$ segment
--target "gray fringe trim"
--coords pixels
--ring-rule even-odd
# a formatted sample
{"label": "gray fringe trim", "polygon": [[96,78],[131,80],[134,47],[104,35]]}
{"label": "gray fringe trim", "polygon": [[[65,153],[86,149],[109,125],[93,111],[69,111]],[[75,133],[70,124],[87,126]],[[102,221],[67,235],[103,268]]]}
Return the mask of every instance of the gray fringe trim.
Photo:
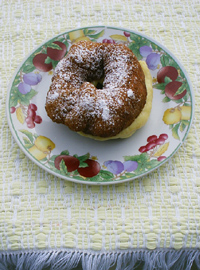
{"label": "gray fringe trim", "polygon": [[31,250],[13,252],[15,251],[0,251],[0,270],[6,270],[10,269],[21,270],[71,270],[75,268],[78,270],[110,270],[108,269],[117,270],[132,270],[137,269],[138,265],[142,265],[140,269],[147,270],[155,269],[158,270],[190,270],[195,262],[197,269],[200,269],[200,249],[183,249],[179,250],[169,249],[160,249],[152,250],[140,249],[125,251],[110,252],[76,251],[61,249],[56,250],[35,251]]}

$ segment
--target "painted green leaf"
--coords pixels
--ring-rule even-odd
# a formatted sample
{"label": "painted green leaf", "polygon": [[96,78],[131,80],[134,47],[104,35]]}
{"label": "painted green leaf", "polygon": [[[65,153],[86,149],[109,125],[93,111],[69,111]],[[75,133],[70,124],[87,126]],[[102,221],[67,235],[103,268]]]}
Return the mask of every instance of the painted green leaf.
{"label": "painted green leaf", "polygon": [[45,63],[48,64],[52,63],[52,60],[48,55],[46,59],[45,58]]}
{"label": "painted green leaf", "polygon": [[180,71],[180,76],[183,78],[185,78],[185,75],[182,70],[178,67],[178,68]]}
{"label": "painted green leaf", "polygon": [[170,102],[171,100],[169,97],[165,96],[162,101],[164,103]]}
{"label": "painted green leaf", "polygon": [[11,107],[16,107],[18,103],[18,99],[17,99],[13,96],[11,96],[10,99],[10,104],[9,102],[10,106]]}
{"label": "painted green leaf", "polygon": [[59,165],[60,165],[60,170],[61,174],[62,174],[66,175],[68,172],[67,167],[63,159],[62,159]]}
{"label": "painted green leaf", "polygon": [[69,151],[67,150],[65,150],[61,152],[60,155],[69,155]]}
{"label": "painted green leaf", "polygon": [[189,106],[190,108],[191,104],[187,103],[184,103],[184,106]]}
{"label": "painted green leaf", "polygon": [[90,157],[90,155],[88,152],[87,154],[80,156],[74,155],[80,162],[80,163],[85,161],[86,160]]}
{"label": "painted green leaf", "polygon": [[38,92],[32,89],[31,90],[30,92],[26,94],[26,96],[30,101]]}
{"label": "painted green leaf", "polygon": [[138,37],[139,36],[133,33],[130,33],[130,39],[134,41],[137,40]]}
{"label": "painted green leaf", "polygon": [[23,137],[24,145],[28,150],[30,148],[34,145],[33,144],[29,139],[28,137]]}
{"label": "painted green leaf", "polygon": [[169,57],[167,55],[163,54],[160,58],[160,61],[163,67],[165,66],[169,66]]}
{"label": "painted green leaf", "polygon": [[21,81],[21,79],[19,75],[17,75],[14,80],[13,84],[16,85],[18,85]]}
{"label": "painted green leaf", "polygon": [[25,96],[27,95],[21,95],[19,101],[20,104],[24,105],[28,105],[29,103],[29,99]]}
{"label": "painted green leaf", "polygon": [[131,42],[128,46],[132,51],[134,53],[138,60],[141,60],[143,58],[140,53],[139,50],[140,49],[139,45],[134,44],[136,43]]}
{"label": "painted green leaf", "polygon": [[170,58],[169,61],[169,65],[172,66],[178,70],[179,69],[180,69],[178,65],[174,60],[175,59]]}
{"label": "painted green leaf", "polygon": [[31,90],[31,91],[24,95],[20,93],[19,94],[19,103],[21,103],[23,105],[29,105],[30,101],[37,93],[38,92],[32,89]]}
{"label": "painted green leaf", "polygon": [[153,168],[159,164],[159,162],[155,159],[151,159],[153,160],[148,159],[147,161],[140,164],[138,164],[138,167],[135,171],[135,173],[143,173]]}
{"label": "painted green leaf", "polygon": [[89,179],[90,181],[95,182],[102,182],[102,179],[100,175],[99,174],[90,178]]}
{"label": "painted green leaf", "polygon": [[12,86],[10,99],[13,103],[15,100],[18,104],[18,100],[20,99],[21,94],[18,90],[18,88],[14,86],[13,88]]}
{"label": "painted green leaf", "polygon": [[179,75],[176,79],[176,81],[182,82],[183,80],[184,79],[180,76]]}
{"label": "painted green leaf", "polygon": [[154,85],[153,84],[153,88],[155,88],[161,90],[165,90],[166,85],[172,81],[169,77],[166,76],[164,80],[164,83],[158,83]]}
{"label": "painted green leaf", "polygon": [[133,33],[130,33],[130,39],[131,39],[133,44],[140,45],[140,47],[147,45],[146,46],[152,45],[150,44],[152,43],[148,40],[144,38]]}
{"label": "painted green leaf", "polygon": [[[189,91],[188,90],[186,94],[183,98],[183,99],[185,102],[188,101],[188,100],[190,97]],[[192,105],[187,105],[190,106]]]}
{"label": "painted green leaf", "polygon": [[28,64],[24,65],[22,69],[23,73],[29,73],[35,70],[35,67],[31,64]]}
{"label": "painted green leaf", "polygon": [[70,39],[69,34],[68,32],[65,36],[65,39],[69,40]]}
{"label": "painted green leaf", "polygon": [[59,45],[54,43],[49,43],[51,44],[47,44],[49,45],[47,46],[53,49],[62,50],[62,49]]}
{"label": "painted green leaf", "polygon": [[90,154],[88,153],[86,154],[81,156],[75,155],[73,156],[76,157],[80,162],[79,167],[83,168],[88,167],[88,164],[85,162],[88,158],[89,160]]}
{"label": "painted green leaf", "polygon": [[11,94],[14,95],[18,95],[19,93],[18,87],[14,85],[15,86],[12,86],[11,90]]}
{"label": "painted green leaf", "polygon": [[180,140],[180,138],[178,132],[180,124],[181,123],[177,124],[172,128],[172,135],[175,139]]}
{"label": "painted green leaf", "polygon": [[[80,176],[75,176],[74,178],[77,180],[84,181],[85,183],[85,179]],[[88,179],[87,178],[87,180],[88,180]]]}
{"label": "painted green leaf", "polygon": [[79,166],[80,168],[84,168],[88,167],[88,164],[86,162],[82,161],[83,162],[80,162]]}
{"label": "painted green leaf", "polygon": [[162,89],[164,90],[160,90],[162,91],[159,93],[164,94],[165,94],[165,89]]}
{"label": "painted green leaf", "polygon": [[85,29],[83,31],[85,36],[86,35],[90,35],[95,34],[96,31],[94,30]]}
{"label": "painted green leaf", "polygon": [[147,153],[143,153],[139,155],[129,156],[124,156],[124,161],[129,161],[129,160],[133,161],[137,161],[138,163],[141,162],[139,163],[144,162],[145,162],[149,159],[149,155]]}
{"label": "painted green leaf", "polygon": [[31,142],[27,137],[23,137],[24,144],[30,144]]}
{"label": "painted green leaf", "polygon": [[161,51],[161,48],[157,45],[153,43],[151,43],[151,46],[154,51]]}
{"label": "painted green leaf", "polygon": [[166,85],[171,82],[173,81],[167,76],[166,76],[164,80],[164,81]]}
{"label": "painted green leaf", "polygon": [[166,85],[166,83],[158,83],[154,85],[153,84],[153,88],[160,90],[164,90]]}
{"label": "painted green leaf", "polygon": [[174,102],[178,104],[183,103],[183,99],[179,99],[177,100],[173,100]]}
{"label": "painted green leaf", "polygon": [[190,122],[189,120],[183,120],[180,122],[185,123],[183,124],[187,126],[191,123]]}
{"label": "painted green leaf", "polygon": [[25,136],[26,135],[29,140],[33,145],[34,143],[34,141],[35,139],[32,133],[27,130],[23,129],[18,131],[22,132]]}
{"label": "painted green leaf", "polygon": [[59,171],[56,167],[55,169],[55,165],[53,161],[49,160],[48,161],[48,165],[50,168],[52,170],[58,173],[59,173]]}
{"label": "painted green leaf", "polygon": [[32,147],[33,145],[29,143],[25,143],[24,145],[26,149],[28,149]]}
{"label": "painted green leaf", "polygon": [[184,92],[186,88],[187,89],[189,86],[187,82],[183,82],[182,84],[178,89],[175,94],[175,96],[180,94]]}
{"label": "painted green leaf", "polygon": [[146,167],[147,169],[151,169],[158,165],[159,163],[160,162],[156,160],[158,159],[151,159],[153,160],[149,160],[147,163]]}
{"label": "painted green leaf", "polygon": [[35,134],[32,134],[35,140],[39,135],[37,133],[33,133]]}
{"label": "painted green leaf", "polygon": [[54,162],[56,157],[58,156],[56,155],[52,155],[49,159],[50,162]]}
{"label": "painted green leaf", "polygon": [[59,61],[53,60],[52,61],[52,66],[54,70],[57,65]]}
{"label": "painted green leaf", "polygon": [[186,127],[186,126],[184,122],[182,121],[181,120],[180,127],[179,128],[182,133],[185,129]]}
{"label": "painted green leaf", "polygon": [[150,41],[146,40],[147,39],[142,38],[139,44],[141,46],[139,47],[146,46],[150,46],[151,42],[150,44]]}
{"label": "painted green leaf", "polygon": [[114,178],[113,172],[112,174],[111,172],[104,170],[100,170],[99,175],[100,176],[104,179],[110,179]]}
{"label": "painted green leaf", "polygon": [[96,34],[91,34],[93,35],[89,34],[88,35],[89,37],[94,39],[98,39],[98,38],[103,36],[105,31],[103,30],[101,31],[100,32]]}
{"label": "painted green leaf", "polygon": [[[130,178],[130,176],[122,175],[118,178],[121,180],[127,179],[127,177]],[[131,178],[133,176],[132,174]]]}
{"label": "painted green leaf", "polygon": [[135,177],[134,176],[136,175],[133,173],[125,173],[125,178]]}

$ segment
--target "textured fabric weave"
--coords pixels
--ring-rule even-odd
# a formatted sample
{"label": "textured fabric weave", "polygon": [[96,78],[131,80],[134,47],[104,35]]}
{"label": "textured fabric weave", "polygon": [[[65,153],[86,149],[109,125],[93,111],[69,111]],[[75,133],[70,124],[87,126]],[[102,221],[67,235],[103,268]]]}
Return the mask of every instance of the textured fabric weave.
{"label": "textured fabric weave", "polygon": [[[158,248],[200,248],[200,242],[200,130],[200,35],[200,6],[199,1],[144,1],[84,0],[74,1],[70,0],[50,1],[1,1],[0,20],[1,27],[0,44],[1,48],[0,53],[1,62],[0,73],[0,108],[1,112],[0,123],[1,128],[0,145],[1,152],[0,191],[0,251],[35,249],[33,250],[64,248],[78,250],[107,251],[126,250],[141,248],[153,249]],[[155,171],[142,178],[122,184],[109,186],[93,186],[76,184],[59,179],[42,170],[26,157],[17,145],[12,136],[7,123],[5,112],[7,87],[16,68],[27,54],[46,40],[67,30],[92,25],[109,25],[136,30],[153,38],[165,46],[180,60],[190,76],[195,96],[195,115],[191,130],[185,142],[174,156],[165,164]]]}

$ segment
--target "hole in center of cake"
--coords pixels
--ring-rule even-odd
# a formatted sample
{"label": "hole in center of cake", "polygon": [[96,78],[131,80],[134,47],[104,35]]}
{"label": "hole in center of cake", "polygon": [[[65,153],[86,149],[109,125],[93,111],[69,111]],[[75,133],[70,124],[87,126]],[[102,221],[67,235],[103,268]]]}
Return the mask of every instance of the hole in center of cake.
{"label": "hole in center of cake", "polygon": [[91,83],[98,89],[103,89],[103,84],[104,78],[100,78],[102,79],[92,81]]}

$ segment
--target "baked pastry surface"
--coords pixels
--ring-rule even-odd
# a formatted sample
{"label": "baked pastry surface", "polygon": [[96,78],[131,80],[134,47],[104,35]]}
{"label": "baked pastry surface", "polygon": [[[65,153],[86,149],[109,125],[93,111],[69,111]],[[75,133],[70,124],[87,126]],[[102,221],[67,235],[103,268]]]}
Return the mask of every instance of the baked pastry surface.
{"label": "baked pastry surface", "polygon": [[112,137],[108,138],[104,138],[96,136],[89,135],[82,132],[78,132],[80,135],[94,139],[98,140],[103,141],[110,139],[124,139],[129,137],[133,135],[136,131],[137,130],[144,126],[149,118],[151,112],[152,106],[153,95],[152,78],[149,70],[145,61],[139,61],[145,76],[145,82],[147,90],[147,96],[145,105],[141,112],[138,116],[132,123],[132,124],[123,130],[118,134]]}
{"label": "baked pastry surface", "polygon": [[[152,86],[151,76],[145,63],[139,63],[137,59],[130,49],[126,46],[121,44],[113,44],[97,43],[85,41],[81,41],[72,45],[66,57],[59,62],[55,70],[50,88],[47,95],[45,108],[49,117],[55,122],[65,124],[72,130],[77,132],[82,135],[90,137],[99,140],[104,140],[118,138],[125,138],[131,136],[135,130],[141,127],[149,115],[150,105],[152,99],[152,95],[148,94],[147,88]],[[93,81],[99,81],[103,81],[102,90],[95,87]],[[134,126],[135,120],[137,120]]]}

